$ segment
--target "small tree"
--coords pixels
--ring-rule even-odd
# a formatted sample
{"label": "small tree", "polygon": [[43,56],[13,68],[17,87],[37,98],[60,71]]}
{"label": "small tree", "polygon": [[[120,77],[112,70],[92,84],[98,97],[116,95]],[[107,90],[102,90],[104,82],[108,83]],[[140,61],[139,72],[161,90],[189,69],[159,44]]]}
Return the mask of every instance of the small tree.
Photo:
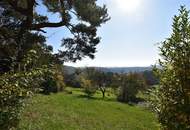
{"label": "small tree", "polygon": [[160,77],[160,85],[157,93],[156,94],[157,102],[154,102],[154,110],[157,112],[159,121],[162,125],[164,129],[169,130],[186,130],[190,129],[190,28],[189,11],[182,5],[179,11],[181,13],[177,16],[174,16],[173,21],[173,31],[171,36],[161,44],[163,45],[160,48],[162,58],[160,62],[162,69],[157,71]]}
{"label": "small tree", "polygon": [[103,72],[96,70],[95,71],[95,72],[92,78],[92,83],[93,81],[94,85],[96,85],[101,92],[102,94],[102,98],[105,98],[105,95],[108,87],[111,87],[112,82],[113,78],[113,74],[109,72],[105,73],[107,72]]}
{"label": "small tree", "polygon": [[87,94],[88,97],[90,97],[94,95],[96,91],[96,89],[97,88],[93,87],[91,80],[87,79],[86,80],[83,76],[81,79],[81,84],[84,89],[84,93]]}
{"label": "small tree", "polygon": [[87,67],[85,68],[84,68],[80,70],[80,74],[79,74],[81,86],[84,88],[84,91],[88,96],[89,97],[96,93],[97,88],[94,84],[92,79],[93,79],[95,73],[95,69],[93,68]]}
{"label": "small tree", "polygon": [[111,87],[113,77],[113,73],[109,72],[105,72],[95,69],[97,68],[90,67],[88,67],[84,69],[83,72],[83,73],[86,77],[87,78],[91,81],[92,87],[94,87],[94,89],[99,89],[102,94],[102,97],[105,98],[105,95],[108,87]]}

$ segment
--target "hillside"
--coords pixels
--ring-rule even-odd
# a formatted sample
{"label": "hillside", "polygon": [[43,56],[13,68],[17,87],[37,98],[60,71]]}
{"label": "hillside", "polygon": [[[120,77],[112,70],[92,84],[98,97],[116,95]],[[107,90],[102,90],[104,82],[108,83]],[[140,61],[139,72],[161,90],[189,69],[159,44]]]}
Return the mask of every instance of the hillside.
{"label": "hillside", "polygon": [[142,72],[148,70],[152,70],[152,67],[97,67],[97,69],[98,69],[105,72],[121,73],[138,72]]}
{"label": "hillside", "polygon": [[130,106],[126,104],[120,103],[115,101],[114,97],[111,97],[104,100],[101,99],[99,94],[97,93],[95,97],[91,99],[85,97],[81,95],[83,94],[79,89],[75,89],[72,95],[63,93],[48,95],[50,96],[45,96],[39,95],[33,99],[33,101],[25,110],[20,126],[20,130],[158,130],[158,125],[154,116],[151,112],[142,108],[135,106]]}
{"label": "hillside", "polygon": [[75,73],[76,69],[75,67],[69,66],[64,65],[64,73],[71,74]]}
{"label": "hillside", "polygon": [[[137,72],[141,72],[145,71],[149,70],[148,71],[152,70],[152,67],[93,67],[104,72],[109,72],[118,73],[122,73]],[[68,73],[69,74],[71,74],[75,72],[76,68],[71,66],[64,66],[64,71]]]}

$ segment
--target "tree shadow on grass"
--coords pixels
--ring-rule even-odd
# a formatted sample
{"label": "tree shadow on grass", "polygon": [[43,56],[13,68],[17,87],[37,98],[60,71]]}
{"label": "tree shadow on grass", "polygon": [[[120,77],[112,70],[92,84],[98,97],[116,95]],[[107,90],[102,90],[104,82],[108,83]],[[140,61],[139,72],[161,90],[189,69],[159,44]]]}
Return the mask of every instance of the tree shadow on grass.
{"label": "tree shadow on grass", "polygon": [[101,101],[112,102],[117,102],[125,104],[132,106],[137,106],[139,104],[144,103],[147,101],[145,100],[146,99],[140,98],[139,97],[132,100],[133,101],[126,102],[122,101],[118,101],[117,98],[105,97],[106,98],[98,97],[90,96],[90,97],[84,94],[85,95],[81,94],[74,95],[75,98],[80,99],[85,99],[90,101],[91,100]]}
{"label": "tree shadow on grass", "polygon": [[138,98],[135,98],[133,102],[137,104],[143,102],[147,101],[146,100],[142,98],[136,97]]}
{"label": "tree shadow on grass", "polygon": [[145,103],[147,101],[145,99],[137,97],[138,98],[134,98],[134,99],[130,101],[126,101],[116,100],[121,103],[130,105],[131,106],[137,106],[138,104]]}
{"label": "tree shadow on grass", "polygon": [[86,95],[77,95],[74,97],[79,98],[87,99],[91,100],[104,101],[113,101],[111,102],[118,101],[114,98],[109,98],[105,97],[105,98],[100,97],[96,97],[92,96],[90,97]]}

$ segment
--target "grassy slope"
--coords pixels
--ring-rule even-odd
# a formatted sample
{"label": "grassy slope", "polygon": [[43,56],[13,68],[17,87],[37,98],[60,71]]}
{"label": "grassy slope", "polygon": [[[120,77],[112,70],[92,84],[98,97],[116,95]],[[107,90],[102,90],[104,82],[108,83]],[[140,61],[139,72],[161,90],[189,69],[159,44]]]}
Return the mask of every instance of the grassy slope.
{"label": "grassy slope", "polygon": [[134,106],[128,106],[130,105],[120,103],[115,101],[110,98],[106,100],[100,100],[99,95],[100,94],[96,94],[96,98],[92,99],[88,99],[82,96],[80,91],[76,91],[71,95],[66,94],[62,93],[57,94],[53,94],[49,96],[45,96],[39,95],[33,99],[33,101],[26,109],[20,126],[22,130],[158,130],[158,125],[153,114],[146,110],[142,108]]}

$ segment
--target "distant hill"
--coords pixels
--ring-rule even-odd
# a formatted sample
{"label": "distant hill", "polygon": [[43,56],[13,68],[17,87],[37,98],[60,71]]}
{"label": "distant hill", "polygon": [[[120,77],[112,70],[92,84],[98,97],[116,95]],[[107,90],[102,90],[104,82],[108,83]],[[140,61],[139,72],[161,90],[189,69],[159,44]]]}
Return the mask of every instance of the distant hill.
{"label": "distant hill", "polygon": [[149,70],[152,70],[152,67],[99,67],[96,69],[98,69],[105,72],[121,73],[138,72],[141,72]]}
{"label": "distant hill", "polygon": [[[95,67],[95,68],[104,72],[120,73],[124,73],[135,72],[141,72],[145,71],[149,70],[148,71],[152,70],[152,67]],[[64,71],[69,74],[71,74],[75,72],[76,68],[71,66],[64,66]]]}
{"label": "distant hill", "polygon": [[69,66],[64,66],[64,73],[71,74],[75,73],[76,69],[75,67]]}

